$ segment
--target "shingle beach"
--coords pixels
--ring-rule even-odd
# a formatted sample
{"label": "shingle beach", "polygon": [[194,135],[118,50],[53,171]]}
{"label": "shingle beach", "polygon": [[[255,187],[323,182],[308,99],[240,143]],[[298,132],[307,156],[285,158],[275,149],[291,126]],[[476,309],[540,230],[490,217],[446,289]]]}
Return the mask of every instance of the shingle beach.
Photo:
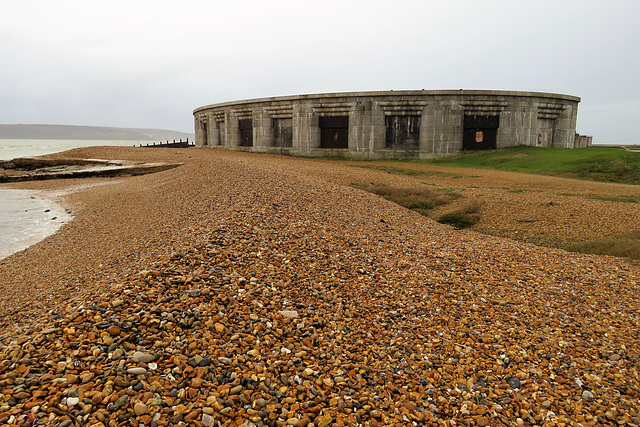
{"label": "shingle beach", "polygon": [[[425,180],[314,160],[205,149],[86,148],[63,154],[86,158],[183,162],[181,167],[148,175],[107,179],[59,180],[13,184],[11,188],[40,189],[59,199],[76,217],[56,234],[22,252],[0,261],[0,425],[103,426],[516,426],[640,425],[640,289],[638,264],[620,258],[582,255],[448,227],[349,185],[355,183],[385,182],[412,185]],[[609,205],[621,215],[639,215],[637,204]],[[587,210],[597,212],[597,201],[579,201]]]}

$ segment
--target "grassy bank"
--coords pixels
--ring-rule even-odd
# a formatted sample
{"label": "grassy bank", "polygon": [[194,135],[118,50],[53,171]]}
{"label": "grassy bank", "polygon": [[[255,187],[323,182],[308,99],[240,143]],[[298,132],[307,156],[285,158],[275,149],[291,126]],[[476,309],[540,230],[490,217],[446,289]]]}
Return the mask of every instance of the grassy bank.
{"label": "grassy bank", "polygon": [[630,233],[611,236],[601,239],[580,243],[575,243],[564,248],[570,251],[591,254],[608,255],[623,257],[627,257],[636,260],[640,260],[640,229]]}
{"label": "grassy bank", "polygon": [[[433,190],[422,187],[396,187],[383,184],[375,185],[355,185],[355,187],[371,192],[406,208],[417,212],[425,216],[430,217],[430,211],[435,208],[441,206],[445,206],[457,199],[463,198],[463,194],[449,191],[445,192]],[[469,228],[478,222],[480,218],[479,212],[480,208],[480,204],[471,202],[460,209],[449,212],[436,218],[438,222],[448,224],[457,228]]]}
{"label": "grassy bank", "polygon": [[[640,234],[630,226],[599,221],[602,214],[628,223],[640,200],[640,193],[632,188],[620,188],[582,181],[612,182],[626,184],[640,184],[640,153],[627,151],[614,147],[593,147],[569,150],[520,146],[502,150],[473,153],[448,158],[431,160],[395,160],[351,161],[351,166],[415,178],[416,184],[407,189],[379,183],[361,184],[357,186],[441,222],[459,228],[471,228],[477,231],[548,246],[562,248],[577,252],[603,254],[640,259]],[[566,183],[548,188],[539,185],[535,174],[580,179],[570,184]],[[521,175],[512,180],[500,171],[529,173],[529,177]],[[470,168],[468,173],[458,167]]]}
{"label": "grassy bank", "polygon": [[640,184],[640,153],[623,150],[619,148],[599,147],[591,147],[574,149],[545,148],[523,146],[463,155],[427,161],[432,164],[513,171],[605,182],[613,182],[629,184]]}

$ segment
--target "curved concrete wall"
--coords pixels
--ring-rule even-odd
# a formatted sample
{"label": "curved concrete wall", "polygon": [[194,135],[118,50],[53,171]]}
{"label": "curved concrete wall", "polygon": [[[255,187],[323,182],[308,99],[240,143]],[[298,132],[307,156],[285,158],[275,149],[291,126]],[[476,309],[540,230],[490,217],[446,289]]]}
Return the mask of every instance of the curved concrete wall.
{"label": "curved concrete wall", "polygon": [[576,146],[576,123],[579,98],[567,95],[544,93],[504,91],[451,90],[429,91],[422,90],[319,94],[267,98],[237,101],[200,107],[194,111],[196,145],[309,156],[334,155],[370,158],[430,158],[472,151],[521,145],[572,148]]}

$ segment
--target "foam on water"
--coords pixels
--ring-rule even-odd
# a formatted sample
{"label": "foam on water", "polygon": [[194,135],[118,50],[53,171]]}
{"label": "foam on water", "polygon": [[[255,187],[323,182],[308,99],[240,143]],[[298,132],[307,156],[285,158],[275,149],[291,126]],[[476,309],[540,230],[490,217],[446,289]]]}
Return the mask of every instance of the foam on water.
{"label": "foam on water", "polygon": [[0,189],[0,259],[27,248],[54,233],[65,223],[71,220],[71,215],[60,205],[39,195],[37,191],[7,189]]}

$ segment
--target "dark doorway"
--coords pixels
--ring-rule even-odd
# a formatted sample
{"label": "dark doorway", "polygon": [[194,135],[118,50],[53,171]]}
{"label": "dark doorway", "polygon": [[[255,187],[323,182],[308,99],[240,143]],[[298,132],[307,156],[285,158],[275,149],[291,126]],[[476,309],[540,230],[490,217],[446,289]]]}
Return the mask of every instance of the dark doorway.
{"label": "dark doorway", "polygon": [[499,116],[468,115],[464,117],[464,126],[462,150],[466,151],[489,150],[497,148],[497,130],[499,126]]}
{"label": "dark doorway", "polygon": [[209,142],[208,137],[209,139],[208,132],[208,123],[204,122],[202,124],[203,141],[203,145],[207,146],[208,144],[209,146]]}
{"label": "dark doorway", "polygon": [[345,149],[348,148],[348,134],[349,120],[348,116],[339,116],[335,117],[319,117],[319,126],[321,130],[321,148],[341,148]]}
{"label": "dark doorway", "polygon": [[386,130],[386,148],[388,149],[419,150],[419,132],[420,116],[388,116],[385,118]]}
{"label": "dark doorway", "polygon": [[217,129],[214,131],[216,132],[218,137],[217,144],[218,145],[225,145],[225,131],[224,133],[225,126],[225,122],[219,122],[217,125]]}
{"label": "dark doorway", "polygon": [[273,120],[273,131],[274,139],[273,146],[278,147],[292,147],[292,118],[277,118]]}
{"label": "dark doorway", "polygon": [[252,119],[243,119],[238,121],[240,132],[240,136],[241,138],[240,142],[240,146],[246,146],[250,147],[253,146],[253,138]]}

